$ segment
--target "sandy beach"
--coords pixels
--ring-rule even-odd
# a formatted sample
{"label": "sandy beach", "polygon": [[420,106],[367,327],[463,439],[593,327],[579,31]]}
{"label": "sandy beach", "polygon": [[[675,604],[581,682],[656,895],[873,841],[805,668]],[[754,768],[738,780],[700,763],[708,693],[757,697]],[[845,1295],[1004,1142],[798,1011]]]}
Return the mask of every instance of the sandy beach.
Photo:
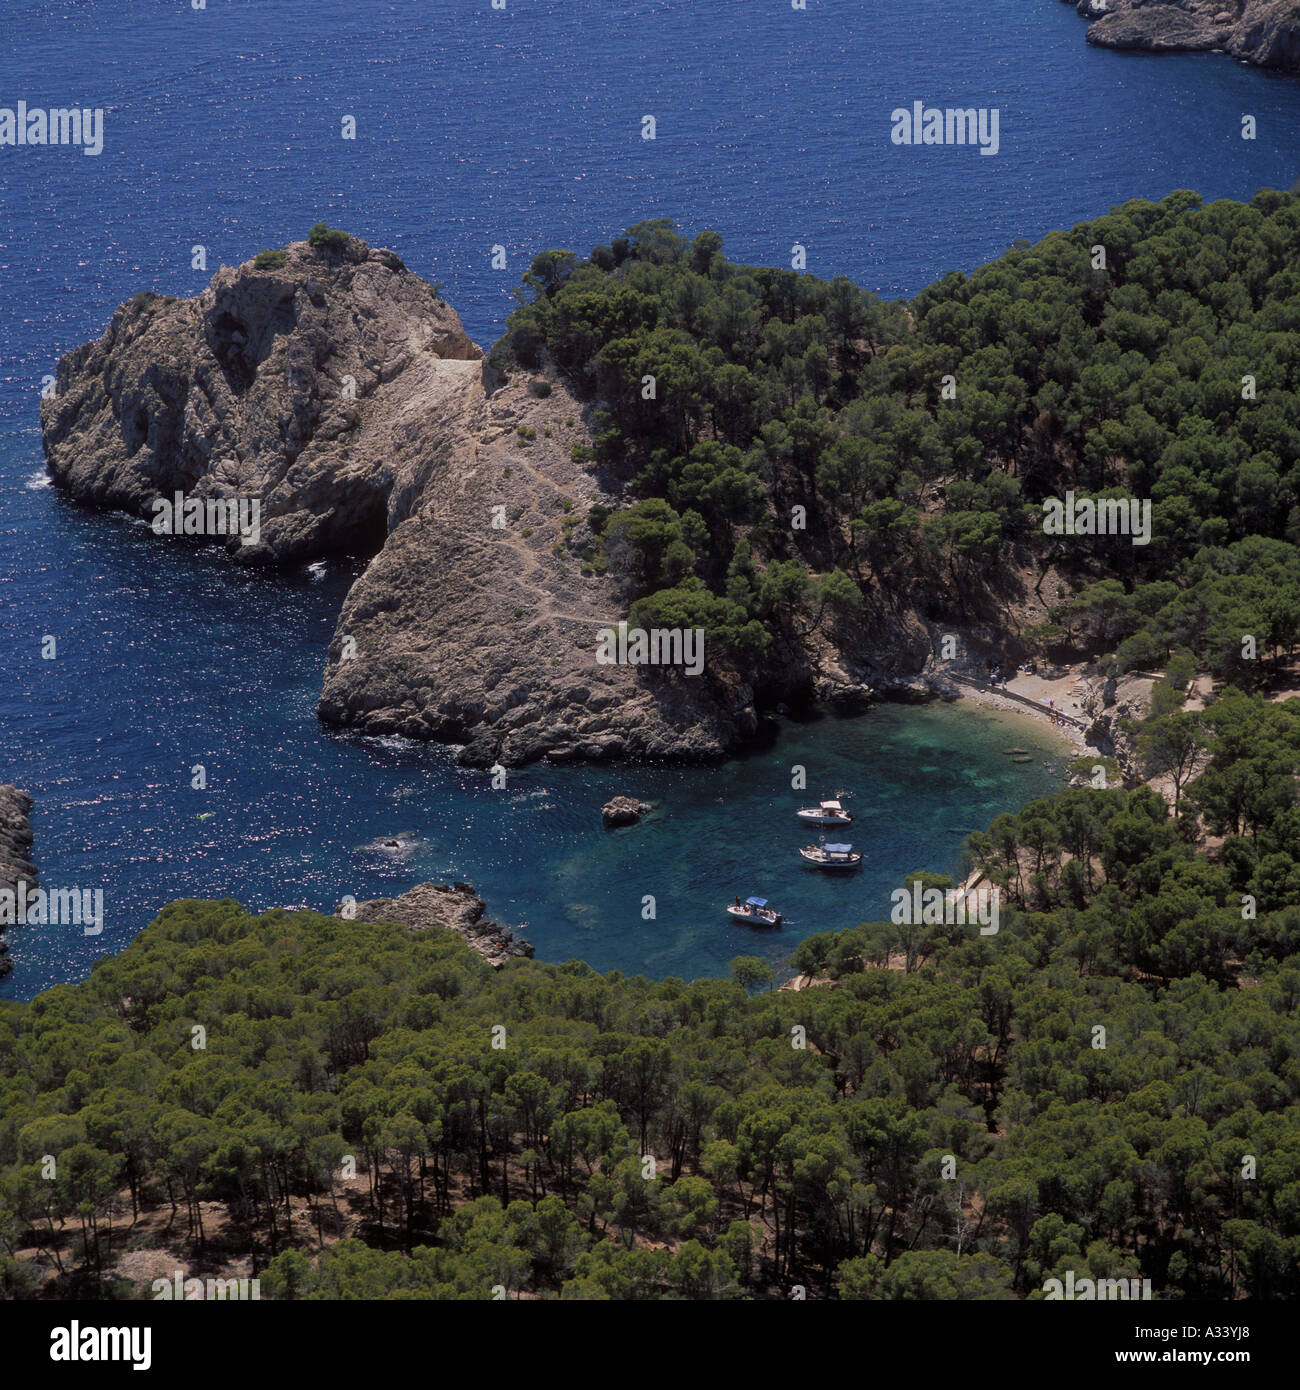
{"label": "sandy beach", "polygon": [[[962,691],[962,698],[981,705],[1024,716],[1048,727],[1079,756],[1092,750],[1085,740],[1082,726],[1089,721],[1081,703],[1083,692],[1083,666],[1077,666],[1051,677],[1018,672],[1002,687],[996,687],[978,675],[964,675],[956,678]],[[1054,711],[1067,716],[1066,722],[1053,722]]]}

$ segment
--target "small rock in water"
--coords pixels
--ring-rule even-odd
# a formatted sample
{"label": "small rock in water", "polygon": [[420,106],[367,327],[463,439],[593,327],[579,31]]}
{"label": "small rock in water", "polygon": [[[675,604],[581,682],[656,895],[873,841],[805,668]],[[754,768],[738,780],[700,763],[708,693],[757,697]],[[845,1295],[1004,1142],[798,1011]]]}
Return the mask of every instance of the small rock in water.
{"label": "small rock in water", "polygon": [[602,818],[606,827],[618,827],[637,823],[642,816],[653,808],[652,804],[639,801],[635,798],[624,796],[616,796],[606,803],[602,810]]}

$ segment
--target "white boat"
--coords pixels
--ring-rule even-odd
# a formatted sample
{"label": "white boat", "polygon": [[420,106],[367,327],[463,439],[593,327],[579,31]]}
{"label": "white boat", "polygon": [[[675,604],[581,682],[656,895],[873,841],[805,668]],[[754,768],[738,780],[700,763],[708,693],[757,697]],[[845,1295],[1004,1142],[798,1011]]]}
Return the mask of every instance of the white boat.
{"label": "white boat", "polygon": [[823,843],[803,848],[798,851],[804,860],[815,867],[833,870],[855,869],[860,865],[863,857],[861,853],[854,851],[851,844],[827,844]]}
{"label": "white boat", "polygon": [[807,823],[822,825],[846,825],[852,822],[852,815],[844,808],[840,798],[820,801],[817,806],[801,808],[796,813],[797,817]]}
{"label": "white boat", "polygon": [[760,897],[750,897],[742,904],[738,897],[736,902],[727,906],[727,913],[737,920],[764,926],[780,926],[783,920],[782,915],[769,908],[767,899]]}

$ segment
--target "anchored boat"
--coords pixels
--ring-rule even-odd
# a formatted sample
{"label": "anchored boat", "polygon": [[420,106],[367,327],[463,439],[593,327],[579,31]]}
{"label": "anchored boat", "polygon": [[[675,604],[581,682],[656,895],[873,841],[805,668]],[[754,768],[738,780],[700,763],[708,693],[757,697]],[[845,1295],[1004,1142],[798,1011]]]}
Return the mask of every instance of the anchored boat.
{"label": "anchored boat", "polygon": [[727,913],[737,920],[764,926],[780,926],[783,920],[782,915],[769,908],[767,899],[751,896],[742,904],[738,897],[734,903],[727,906]]}
{"label": "anchored boat", "polygon": [[855,869],[862,863],[862,854],[854,851],[851,844],[827,844],[822,843],[800,849],[799,853],[804,860],[815,867],[834,870]]}
{"label": "anchored boat", "polygon": [[795,812],[798,818],[808,823],[823,825],[846,825],[852,822],[852,817],[842,804],[842,800],[838,798],[820,801],[817,806],[802,808]]}

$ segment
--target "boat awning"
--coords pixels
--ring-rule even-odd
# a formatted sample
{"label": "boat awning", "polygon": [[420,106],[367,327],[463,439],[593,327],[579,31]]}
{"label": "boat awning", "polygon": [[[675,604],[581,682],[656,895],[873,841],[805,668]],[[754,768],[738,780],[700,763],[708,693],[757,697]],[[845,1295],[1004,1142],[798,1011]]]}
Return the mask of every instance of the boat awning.
{"label": "boat awning", "polygon": [[823,847],[827,853],[848,853],[852,852],[852,844],[827,844]]}
{"label": "boat awning", "polygon": [[766,907],[768,899],[760,897],[750,897],[746,899],[746,905],[758,907]]}
{"label": "boat awning", "polygon": [[843,809],[839,800],[828,800],[820,803],[821,809],[826,810],[839,811]]}

